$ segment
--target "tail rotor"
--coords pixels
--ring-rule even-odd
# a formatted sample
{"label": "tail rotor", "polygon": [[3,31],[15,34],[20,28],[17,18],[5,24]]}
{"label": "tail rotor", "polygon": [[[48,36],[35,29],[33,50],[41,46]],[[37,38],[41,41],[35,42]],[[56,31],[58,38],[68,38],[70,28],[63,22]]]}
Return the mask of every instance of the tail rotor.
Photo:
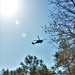
{"label": "tail rotor", "polygon": [[33,46],[35,43],[32,42]]}

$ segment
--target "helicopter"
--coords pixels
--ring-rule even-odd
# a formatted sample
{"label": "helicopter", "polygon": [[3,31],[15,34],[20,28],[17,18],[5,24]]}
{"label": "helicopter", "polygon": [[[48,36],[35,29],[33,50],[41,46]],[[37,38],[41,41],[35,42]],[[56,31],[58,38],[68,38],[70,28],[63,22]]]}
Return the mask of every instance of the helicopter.
{"label": "helicopter", "polygon": [[33,45],[36,44],[44,42],[42,41],[47,39],[41,39],[40,39],[38,35],[37,38],[38,36],[38,40],[32,40],[36,42],[32,42]]}

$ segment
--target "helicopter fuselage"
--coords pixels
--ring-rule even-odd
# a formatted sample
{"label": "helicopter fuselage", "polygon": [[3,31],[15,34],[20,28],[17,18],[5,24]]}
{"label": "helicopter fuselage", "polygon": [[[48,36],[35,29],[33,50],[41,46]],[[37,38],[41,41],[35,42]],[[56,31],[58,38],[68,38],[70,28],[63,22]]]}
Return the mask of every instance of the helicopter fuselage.
{"label": "helicopter fuselage", "polygon": [[32,40],[35,42],[32,42],[33,45],[38,43],[42,43],[43,41],[44,40],[46,39],[43,39],[41,41],[38,35],[38,40]]}
{"label": "helicopter fuselage", "polygon": [[44,41],[42,40],[37,40],[36,43],[42,43]]}
{"label": "helicopter fuselage", "polygon": [[42,40],[36,40],[36,42],[32,42],[33,45],[37,43],[42,43],[44,41]]}

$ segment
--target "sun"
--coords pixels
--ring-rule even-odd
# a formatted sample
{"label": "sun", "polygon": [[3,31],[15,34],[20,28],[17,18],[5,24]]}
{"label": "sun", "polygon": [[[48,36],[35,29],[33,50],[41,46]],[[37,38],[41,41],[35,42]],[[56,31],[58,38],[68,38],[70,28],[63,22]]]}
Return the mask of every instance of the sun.
{"label": "sun", "polygon": [[1,16],[9,17],[14,15],[16,12],[18,8],[18,0],[0,0],[1,4]]}

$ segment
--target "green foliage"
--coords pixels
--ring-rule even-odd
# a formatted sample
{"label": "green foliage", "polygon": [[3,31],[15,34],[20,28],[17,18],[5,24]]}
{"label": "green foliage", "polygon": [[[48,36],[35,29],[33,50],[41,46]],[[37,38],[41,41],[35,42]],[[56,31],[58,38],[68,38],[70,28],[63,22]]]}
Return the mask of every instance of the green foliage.
{"label": "green foliage", "polygon": [[20,63],[21,67],[20,67],[15,70],[10,70],[9,72],[9,69],[5,70],[3,68],[2,73],[2,75],[52,75],[52,73],[43,62],[42,60],[37,58],[36,56],[32,56],[28,55],[27,57],[26,55],[24,62],[22,62]]}
{"label": "green foliage", "polygon": [[37,58],[36,56],[31,56],[30,55],[26,56],[26,57],[23,64],[23,62],[21,62],[22,68],[23,68],[25,73],[27,74],[34,75],[43,75],[41,74],[45,75],[49,75],[47,73],[49,72],[48,69],[45,64],[44,65],[42,60]]}
{"label": "green foliage", "polygon": [[3,70],[3,74],[1,75],[9,75],[9,69],[5,70],[3,68],[2,72]]}

